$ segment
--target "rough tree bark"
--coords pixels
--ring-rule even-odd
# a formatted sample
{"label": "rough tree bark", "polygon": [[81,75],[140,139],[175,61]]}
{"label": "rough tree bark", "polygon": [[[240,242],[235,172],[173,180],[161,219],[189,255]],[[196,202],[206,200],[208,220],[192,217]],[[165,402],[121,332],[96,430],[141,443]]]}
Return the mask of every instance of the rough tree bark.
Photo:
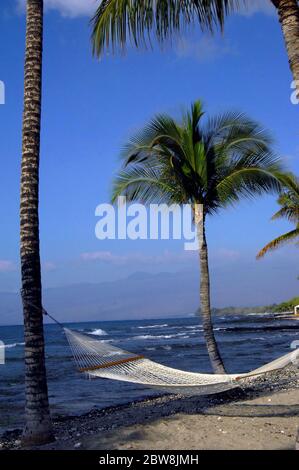
{"label": "rough tree bark", "polygon": [[272,0],[272,2],[277,9],[279,20],[281,24],[285,42],[289,60],[290,67],[293,74],[294,79],[297,90],[297,95],[299,99],[299,11],[298,0]]}
{"label": "rough tree bark", "polygon": [[54,439],[52,431],[49,409],[45,362],[40,265],[39,238],[39,164],[40,142],[41,100],[42,65],[43,25],[43,0],[27,0],[26,50],[25,56],[24,103],[22,149],[21,186],[20,215],[20,248],[22,283],[22,294],[24,321],[25,351],[25,392],[26,396],[25,413],[25,426],[22,440],[24,445],[48,443]]}
{"label": "rough tree bark", "polygon": [[210,278],[209,274],[208,251],[205,230],[205,218],[203,206],[199,204],[196,204],[194,209],[199,245],[200,273],[200,297],[201,313],[203,324],[204,336],[212,367],[215,373],[222,374],[226,373],[222,359],[215,338],[213,328],[210,301]]}

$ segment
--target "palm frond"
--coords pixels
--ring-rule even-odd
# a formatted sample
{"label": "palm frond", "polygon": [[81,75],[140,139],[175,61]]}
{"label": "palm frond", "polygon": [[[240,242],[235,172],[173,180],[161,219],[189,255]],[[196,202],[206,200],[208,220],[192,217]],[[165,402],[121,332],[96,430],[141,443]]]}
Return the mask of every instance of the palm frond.
{"label": "palm frond", "polygon": [[171,182],[169,176],[167,179],[165,172],[163,174],[163,168],[158,165],[137,164],[128,167],[119,172],[114,181],[112,195],[112,201],[114,204],[119,196],[125,196],[128,201],[132,201],[137,200],[145,204],[156,203],[164,203],[168,204],[177,203],[181,204],[185,201],[185,197],[180,192],[175,190],[175,185]]}
{"label": "palm frond", "polygon": [[246,114],[234,111],[220,115],[208,120],[207,124],[204,130],[204,134],[206,137],[206,142],[207,148],[213,148],[219,153],[232,156],[236,154],[239,155],[247,151],[253,154],[265,153],[273,146],[273,138],[259,123],[249,118]]}
{"label": "palm frond", "polygon": [[259,195],[270,193],[278,193],[281,189],[281,185],[279,181],[279,173],[276,172],[276,168],[264,168],[251,166],[253,167],[244,167],[234,171],[219,182],[216,187],[218,196],[221,203],[223,205],[233,204],[239,201],[241,198],[252,199]]}
{"label": "palm frond", "polygon": [[184,159],[184,150],[181,144],[181,129],[173,119],[169,116],[160,114],[150,121],[142,130],[135,134],[123,148],[121,153],[121,157],[125,165],[132,162],[136,162],[142,160],[146,154],[149,158],[153,154],[161,153],[161,149],[163,146],[168,148],[168,150],[177,155],[181,155]]}
{"label": "palm frond", "polygon": [[272,216],[271,220],[283,219],[287,219],[289,222],[296,223],[299,221],[299,203],[297,203],[297,205],[293,204],[285,205],[280,209]]}
{"label": "palm frond", "polygon": [[269,243],[258,253],[257,258],[258,259],[260,259],[265,256],[265,254],[269,252],[277,249],[288,243],[292,242],[294,239],[299,238],[299,226],[297,226],[297,228],[289,232],[278,237]]}
{"label": "palm frond", "polygon": [[92,41],[94,54],[100,56],[104,50],[111,47],[113,52],[118,45],[123,51],[128,41],[137,47],[151,45],[153,36],[157,38],[158,42],[162,43],[179,33],[188,26],[197,22],[203,31],[207,30],[211,32],[218,28],[223,29],[225,18],[229,13],[238,9],[241,3],[246,4],[248,0],[167,0],[103,0],[99,6],[92,20]]}
{"label": "palm frond", "polygon": [[[176,121],[168,115],[158,115],[128,142],[122,154],[124,166],[116,178],[113,195],[125,195],[131,200],[139,200],[147,203],[154,200],[175,202],[180,204],[195,203],[204,204],[205,214],[211,214],[228,205],[236,203],[242,198],[250,198],[269,192],[279,194],[283,186],[280,177],[284,169],[278,156],[269,150],[271,139],[258,123],[239,113],[229,113],[209,121],[207,125],[202,121],[203,111],[201,103],[196,101],[191,107],[190,111],[184,113],[180,121]],[[240,140],[247,140],[246,145],[239,145]],[[230,151],[234,144],[234,152]]]}

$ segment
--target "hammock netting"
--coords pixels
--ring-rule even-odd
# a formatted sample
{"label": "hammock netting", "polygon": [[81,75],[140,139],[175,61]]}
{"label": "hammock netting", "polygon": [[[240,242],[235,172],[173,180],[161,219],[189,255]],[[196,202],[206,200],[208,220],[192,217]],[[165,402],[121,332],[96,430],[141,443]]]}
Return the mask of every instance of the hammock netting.
{"label": "hammock netting", "polygon": [[299,350],[295,350],[263,366],[248,373],[223,375],[217,374],[204,374],[184,371],[159,364],[144,357],[113,346],[109,342],[96,339],[86,334],[65,328],[64,330],[79,371],[91,377],[96,377],[134,383],[154,388],[162,389],[171,393],[179,393],[185,395],[204,395],[217,393],[240,386],[243,380],[251,377],[261,375],[276,370],[283,369],[289,365],[298,363],[299,357]]}

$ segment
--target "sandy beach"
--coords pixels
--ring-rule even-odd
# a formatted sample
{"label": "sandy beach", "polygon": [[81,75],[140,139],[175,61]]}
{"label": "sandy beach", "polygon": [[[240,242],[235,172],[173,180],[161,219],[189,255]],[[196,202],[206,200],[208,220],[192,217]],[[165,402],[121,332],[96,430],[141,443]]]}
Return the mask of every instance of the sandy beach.
{"label": "sandy beach", "polygon": [[[61,416],[54,418],[56,442],[42,447],[43,449],[130,450],[166,450],[170,449],[211,450],[224,449],[233,450],[242,449],[247,450],[294,449],[296,432],[299,424],[299,370],[293,366],[282,371],[272,372],[262,377],[250,378],[243,388],[212,396],[186,397],[175,395],[165,395],[120,406],[100,410],[94,409],[82,416]],[[21,430],[4,433],[0,440],[0,448],[20,449]]]}
{"label": "sandy beach", "polygon": [[294,449],[294,444],[299,418],[298,390],[294,389],[286,392],[275,393],[267,397],[262,397],[254,399],[216,406],[212,408],[208,408],[199,414],[192,414],[180,413],[176,415],[156,420],[150,423],[120,429],[116,432],[111,432],[82,440],[82,448],[87,449],[154,450],[235,450],[239,449],[250,450],[289,450]]}

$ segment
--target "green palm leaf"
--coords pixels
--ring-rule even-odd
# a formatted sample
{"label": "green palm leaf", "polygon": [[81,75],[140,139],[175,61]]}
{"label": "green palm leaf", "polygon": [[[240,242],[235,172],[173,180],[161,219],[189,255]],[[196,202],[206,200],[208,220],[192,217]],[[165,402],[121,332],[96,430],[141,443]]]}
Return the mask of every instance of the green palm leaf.
{"label": "green palm leaf", "polygon": [[299,226],[298,224],[297,228],[287,233],[280,236],[273,240],[269,243],[258,253],[257,258],[258,259],[259,259],[265,256],[265,254],[269,252],[277,249],[283,246],[288,243],[292,242],[294,239],[299,238]]}
{"label": "green palm leaf", "polygon": [[184,112],[181,120],[177,121],[167,115],[157,115],[140,131],[135,134],[124,147],[122,154],[124,167],[116,177],[113,192],[113,201],[119,195],[125,195],[131,200],[137,199],[147,202],[157,200],[165,202],[174,201],[180,204],[191,203],[189,202],[204,204],[206,214],[212,213],[229,204],[234,204],[244,197],[249,198],[265,193],[281,191],[282,185],[279,177],[284,173],[281,161],[271,150],[272,137],[258,123],[241,113],[229,113],[209,119],[205,117],[201,101],[193,103],[190,110]]}
{"label": "green palm leaf", "polygon": [[265,254],[278,248],[299,238],[299,180],[295,175],[289,174],[280,174],[279,179],[283,187],[283,191],[279,197],[278,202],[282,207],[273,215],[272,220],[274,220],[283,218],[296,225],[295,229],[276,238],[265,246],[258,254],[257,257],[259,259],[265,256]]}
{"label": "green palm leaf", "polygon": [[188,26],[198,22],[202,30],[214,31],[217,27],[222,29],[226,17],[229,13],[238,9],[241,3],[246,4],[247,0],[193,0],[103,0],[99,6],[92,20],[93,29],[92,34],[93,49],[95,54],[100,56],[105,48],[120,46],[123,50],[128,40],[136,46],[144,46],[151,45],[151,40],[154,35],[161,44]]}

